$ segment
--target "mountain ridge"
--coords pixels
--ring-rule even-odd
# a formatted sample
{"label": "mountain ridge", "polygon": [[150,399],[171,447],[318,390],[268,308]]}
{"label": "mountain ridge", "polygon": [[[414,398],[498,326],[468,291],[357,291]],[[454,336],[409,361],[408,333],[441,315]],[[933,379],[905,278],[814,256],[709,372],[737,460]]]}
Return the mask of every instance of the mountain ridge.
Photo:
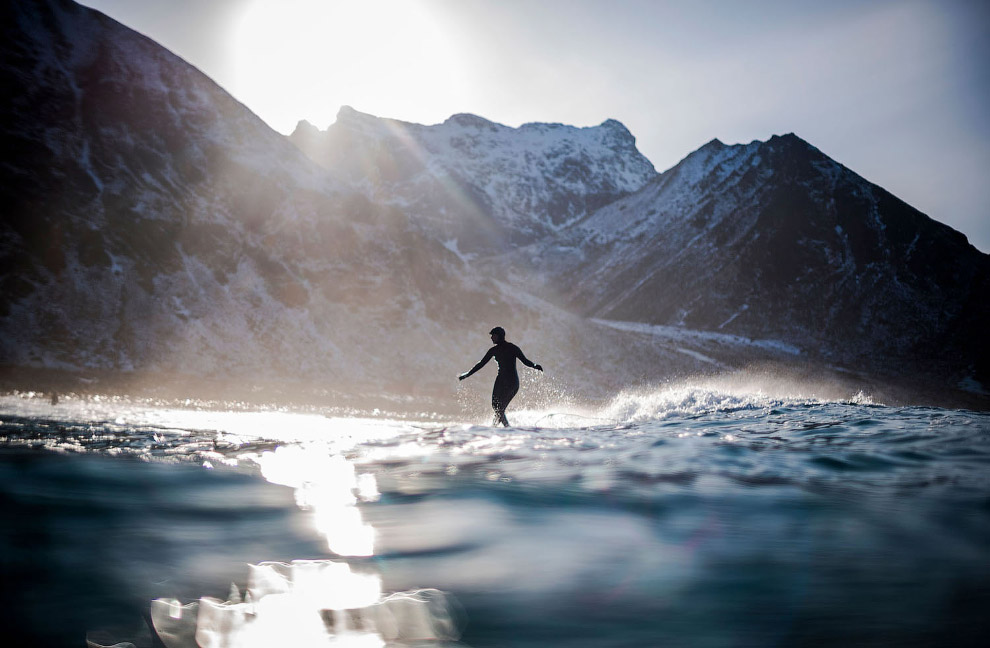
{"label": "mountain ridge", "polygon": [[497,253],[555,231],[604,204],[637,189],[657,174],[651,163],[635,149],[635,137],[617,120],[605,120],[601,125],[587,128],[535,122],[511,128],[468,113],[454,115],[440,124],[427,126],[379,118],[343,107],[336,122],[323,131],[300,124],[289,138],[318,164],[361,185],[374,200],[399,204],[426,230],[447,240],[458,240],[461,250],[486,254]]}
{"label": "mountain ridge", "polygon": [[566,300],[585,315],[745,334],[771,335],[840,360],[876,359],[894,351],[901,359],[915,352],[930,361],[932,347],[966,355],[951,332],[960,326],[974,336],[989,318],[987,310],[971,300],[989,286],[990,258],[968,243],[963,234],[930,218],[835,161],[794,134],[741,145],[706,144],[633,195],[616,201],[578,224],[566,246],[557,241],[534,254],[552,256],[548,266],[559,275],[585,275]]}
{"label": "mountain ridge", "polygon": [[603,385],[593,375],[609,351],[638,357],[612,373],[610,380],[649,374],[648,357],[675,368],[694,366],[668,350],[621,351],[628,343],[620,333],[603,329],[590,334],[595,348],[580,350],[576,333],[584,324],[578,317],[526,297],[473,270],[447,241],[416,225],[401,201],[378,201],[317,165],[196,69],[145,38],[94,11],[74,4],[52,0],[6,6],[14,15],[0,62],[0,82],[7,96],[0,136],[8,144],[0,171],[5,216],[0,227],[0,364],[6,367],[131,375],[185,375],[187,384],[240,383],[244,389],[261,382],[316,385],[352,392],[400,394],[409,401],[437,392],[450,402],[450,380],[484,350],[492,320],[504,325],[534,358],[552,354],[561,370],[555,385],[586,396]]}
{"label": "mountain ridge", "polygon": [[[383,119],[345,108],[336,141],[301,121],[295,140],[311,135],[335,157],[323,167],[180,58],[97,13],[66,1],[14,5],[0,64],[0,85],[13,101],[1,108],[4,157],[0,170],[0,198],[6,209],[0,234],[0,365],[129,373],[183,373],[210,381],[302,380],[354,391],[450,397],[449,379],[488,342],[482,332],[499,323],[545,366],[558,368],[554,390],[587,397],[684,375],[729,370],[757,362],[846,366],[890,376],[934,376],[957,381],[986,381],[986,355],[977,342],[986,325],[986,255],[972,255],[962,235],[926,217],[791,134],[734,146],[714,139],[662,174],[636,149],[633,135],[615,119],[590,128],[536,123],[511,128],[463,112],[431,127]],[[681,335],[684,326],[726,335]],[[650,330],[617,324],[613,320],[637,321]]]}

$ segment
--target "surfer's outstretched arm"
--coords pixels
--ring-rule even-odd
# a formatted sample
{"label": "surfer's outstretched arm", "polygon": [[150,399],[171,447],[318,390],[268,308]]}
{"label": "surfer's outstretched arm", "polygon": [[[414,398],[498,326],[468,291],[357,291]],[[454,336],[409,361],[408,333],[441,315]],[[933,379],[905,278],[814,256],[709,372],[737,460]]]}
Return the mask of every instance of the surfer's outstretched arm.
{"label": "surfer's outstretched arm", "polygon": [[492,347],[486,354],[481,361],[480,361],[469,371],[459,375],[459,380],[463,380],[476,372],[486,365],[491,358],[494,357],[495,347]]}
{"label": "surfer's outstretched arm", "polygon": [[534,363],[530,360],[526,358],[522,350],[517,347],[518,353],[518,358],[524,365],[538,370],[542,372],[543,370],[542,366]]}

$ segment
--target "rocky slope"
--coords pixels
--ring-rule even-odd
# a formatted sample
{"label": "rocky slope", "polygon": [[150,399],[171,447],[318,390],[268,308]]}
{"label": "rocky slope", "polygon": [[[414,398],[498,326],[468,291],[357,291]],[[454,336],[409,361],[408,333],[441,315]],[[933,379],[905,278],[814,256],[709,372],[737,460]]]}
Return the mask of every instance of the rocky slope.
{"label": "rocky slope", "polygon": [[[311,165],[298,151],[199,72],[149,40],[94,12],[68,2],[8,3],[1,81],[5,97],[2,132],[4,156],[0,189],[5,215],[0,235],[3,268],[0,309],[3,320],[2,352],[5,362],[59,365],[109,365],[124,369],[163,360],[197,332],[176,333],[185,323],[200,321],[232,299],[256,300],[237,322],[227,319],[215,330],[221,338],[244,341],[246,330],[270,328],[283,310],[302,306],[307,301],[301,287],[307,279],[279,259],[271,244],[328,249],[327,271],[339,263],[332,256],[350,251],[347,240],[358,235],[346,214],[358,208],[341,197],[340,185]],[[301,226],[318,236],[299,237]],[[245,286],[244,294],[233,296],[236,286]],[[181,366],[181,357],[167,362]]]}

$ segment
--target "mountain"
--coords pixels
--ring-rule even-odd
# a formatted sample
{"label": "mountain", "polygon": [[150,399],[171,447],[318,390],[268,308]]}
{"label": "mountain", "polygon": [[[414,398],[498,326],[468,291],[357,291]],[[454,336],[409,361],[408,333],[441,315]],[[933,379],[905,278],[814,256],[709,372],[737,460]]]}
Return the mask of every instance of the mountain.
{"label": "mountain", "polygon": [[958,380],[975,374],[985,381],[990,368],[982,339],[990,324],[990,257],[974,248],[961,233],[935,221],[835,161],[793,134],[729,147],[714,139],[638,191],[595,212],[570,229],[567,236],[532,247],[524,253],[557,277],[557,286],[569,305],[587,316],[780,339],[831,362],[887,371],[950,371]]}
{"label": "mountain", "polygon": [[179,390],[199,395],[227,382],[249,391],[262,385],[371,396],[418,409],[427,398],[485,409],[485,380],[459,385],[452,379],[485,352],[489,327],[500,324],[549,374],[525,388],[519,399],[607,398],[623,388],[768,362],[793,368],[833,365],[979,388],[986,380],[987,256],[974,251],[960,234],[929,219],[791,135],[740,147],[711,142],[658,176],[624,126],[611,119],[591,129],[539,123],[510,128],[464,114],[433,126],[406,124],[344,109],[325,133],[301,124],[290,139],[276,133],[199,71],[148,39],[94,11],[64,0],[4,3],[1,8],[0,85],[8,99],[0,108],[0,369],[110,374],[159,382],[177,375]]}
{"label": "mountain", "polygon": [[426,126],[370,116],[344,106],[328,130],[320,131],[307,122],[301,122],[289,138],[307,155],[335,175],[349,179],[376,202],[399,206],[430,235],[452,243],[460,252],[492,254],[557,233],[601,207],[640,188],[657,175],[653,166],[636,148],[635,139],[621,123],[610,119],[595,127],[579,128],[558,124],[530,123],[514,129],[470,114],[457,114],[438,125]]}
{"label": "mountain", "polygon": [[[489,327],[503,324],[528,353],[559,373],[554,386],[585,394],[650,372],[650,362],[687,370],[698,362],[672,350],[634,351],[639,343],[528,296],[472,269],[453,243],[419,222],[420,214],[397,199],[376,200],[359,174],[320,167],[200,72],[150,40],[99,13],[67,1],[5,2],[0,84],[8,100],[2,104],[0,186],[0,367],[180,377],[180,387],[192,392],[235,380],[244,385],[306,383],[317,387],[378,394],[385,390],[414,399],[433,392],[449,400],[452,379],[485,352]],[[546,127],[559,133],[552,138],[561,150],[580,150],[583,130]],[[598,367],[617,354],[634,358],[598,380]],[[605,126],[595,137],[630,137],[620,126]]]}
{"label": "mountain", "polygon": [[[343,215],[362,208],[340,196],[341,185],[312,165],[297,150],[198,71],[148,39],[95,12],[69,2],[7,3],[0,83],[5,95],[2,124],[4,163],[0,169],[0,198],[4,206],[0,314],[3,318],[2,356],[7,363],[129,368],[163,361],[183,337],[200,335],[184,325],[219,310],[241,284],[258,310],[300,307],[305,300],[299,287],[308,279],[284,264],[271,244],[318,247],[346,255],[355,230]],[[253,327],[269,327],[253,314],[214,328],[218,337],[238,344]],[[305,225],[309,237],[300,238],[297,230]]]}
{"label": "mountain", "polygon": [[398,308],[397,294],[419,295],[417,287],[443,285],[442,272],[416,264],[417,255],[456,258],[437,243],[407,237],[395,212],[372,204],[317,166],[199,71],[150,40],[89,9],[67,2],[7,3],[0,82],[7,97],[2,121],[4,160],[0,173],[4,217],[1,230],[0,355],[5,365],[167,371],[214,375],[263,371],[309,375],[362,374],[355,356],[364,345],[347,341],[359,325],[343,306],[352,300]]}

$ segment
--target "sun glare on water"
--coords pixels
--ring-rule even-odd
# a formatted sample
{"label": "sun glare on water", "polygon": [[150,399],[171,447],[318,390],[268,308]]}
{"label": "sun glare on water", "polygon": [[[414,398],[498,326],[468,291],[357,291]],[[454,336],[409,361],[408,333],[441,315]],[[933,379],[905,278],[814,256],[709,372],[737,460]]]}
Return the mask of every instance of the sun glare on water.
{"label": "sun glare on water", "polygon": [[235,74],[230,91],[278,131],[290,132],[301,118],[323,127],[330,123],[341,105],[350,105],[367,113],[426,121],[435,120],[433,107],[454,105],[451,95],[459,85],[458,59],[446,31],[424,3],[408,0],[371,0],[351,1],[329,0],[252,0],[233,23],[228,46]]}

